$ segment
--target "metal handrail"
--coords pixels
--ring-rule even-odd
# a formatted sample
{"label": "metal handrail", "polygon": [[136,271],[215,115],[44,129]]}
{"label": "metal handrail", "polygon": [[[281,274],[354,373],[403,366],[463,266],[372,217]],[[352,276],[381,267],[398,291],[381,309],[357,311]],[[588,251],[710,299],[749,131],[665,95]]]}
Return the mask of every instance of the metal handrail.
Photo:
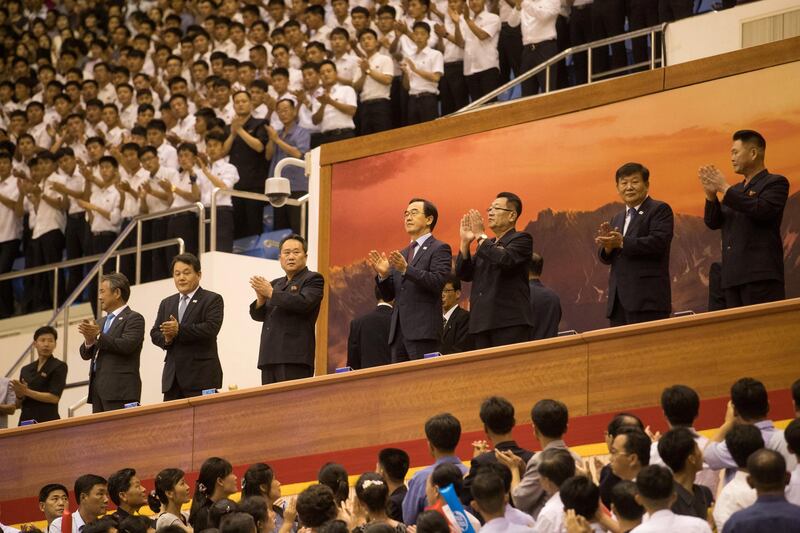
{"label": "metal handrail", "polygon": [[76,403],[68,407],[67,414],[68,414],[68,418],[72,418],[77,410],[82,407],[88,403],[88,395],[78,400]]}
{"label": "metal handrail", "polygon": [[516,77],[498,88],[447,116],[452,116],[473,110],[494,99],[502,94],[543,71],[546,71],[545,93],[550,92],[550,68],[570,55],[581,52],[587,51],[588,55],[587,67],[588,71],[587,84],[593,83],[594,78],[600,78],[650,64],[651,69],[655,69],[656,58],[655,47],[651,45],[651,56],[649,61],[597,74],[592,74],[592,49],[624,41],[628,39],[650,35],[651,42],[655,42],[657,33],[661,34],[660,44],[661,52],[660,61],[663,66],[664,58],[664,33],[667,23],[633,31],[604,39],[568,48],[535,67]]}

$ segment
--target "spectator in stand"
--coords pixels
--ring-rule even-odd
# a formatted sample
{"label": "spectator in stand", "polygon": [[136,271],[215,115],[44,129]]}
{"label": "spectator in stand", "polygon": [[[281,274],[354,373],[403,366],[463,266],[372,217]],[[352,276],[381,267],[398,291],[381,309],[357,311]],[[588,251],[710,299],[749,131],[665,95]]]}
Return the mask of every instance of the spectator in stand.
{"label": "spectator in stand", "polygon": [[[205,207],[207,220],[211,215],[212,194],[215,188],[226,190],[232,190],[240,179],[238,169],[227,161],[224,150],[225,136],[222,132],[209,132],[205,139],[206,151],[198,155],[197,164],[201,172],[198,176],[198,184],[200,191],[201,201]],[[216,235],[216,251],[233,252],[234,218],[232,198],[229,194],[219,194],[216,198],[216,214],[217,218]],[[208,241],[209,233],[205,233]],[[207,245],[206,250],[212,251]]]}
{"label": "spectator in stand", "polygon": [[536,517],[536,533],[558,533],[562,531],[564,520],[564,505],[559,491],[561,486],[569,479],[575,475],[576,467],[574,458],[568,450],[560,448],[552,448],[541,451],[538,463],[539,482],[543,492],[546,497],[546,501]]}
{"label": "spectator in stand", "polygon": [[[198,177],[203,172],[197,167],[198,153],[197,146],[192,143],[184,143],[179,146],[178,153],[179,166],[177,180],[171,183],[171,193],[172,201],[170,207],[172,209],[190,206],[201,199]],[[185,240],[185,252],[197,255],[199,247],[198,217],[195,211],[176,213],[170,216],[167,222],[167,231],[166,238],[171,239],[179,237]]]}
{"label": "spectator in stand", "polygon": [[475,101],[500,86],[498,42],[501,24],[500,16],[485,10],[486,4],[485,0],[468,0],[467,5],[463,12],[463,16],[456,12],[448,13],[457,22],[455,38],[458,45],[464,48],[464,73],[467,83],[471,100]]}
{"label": "spectator in stand", "polygon": [[[521,26],[522,48],[520,67],[520,72],[524,73],[547,61],[558,53],[556,23],[560,10],[560,0],[515,0],[515,6],[508,20],[510,26]],[[530,78],[522,83],[522,96],[530,96],[542,92],[551,91],[558,88],[557,77],[551,75],[548,88],[546,71],[544,70],[535,76]]]}
{"label": "spectator in stand", "polygon": [[557,293],[543,284],[540,279],[543,267],[543,257],[534,251],[531,257],[528,274],[532,315],[534,324],[532,328],[531,339],[536,340],[555,337],[558,335],[558,329],[562,314],[560,299]]}
{"label": "spectator in stand", "polygon": [[[428,505],[424,509],[425,511],[432,510],[439,512],[448,519],[450,526],[458,530],[459,524],[451,510],[444,509],[447,505],[440,490],[452,485],[456,496],[460,499],[465,498],[463,483],[463,475],[457,465],[453,464],[441,464],[435,467],[426,480],[425,489],[425,498]],[[466,513],[466,516],[475,531],[481,528],[479,520],[470,513]]]}
{"label": "spectator in stand", "polygon": [[396,533],[404,533],[406,529],[405,525],[400,521],[393,519],[388,516],[386,503],[389,493],[387,482],[382,476],[376,473],[369,472],[361,475],[355,485],[356,505],[366,519],[366,523],[354,528],[353,532],[363,533],[374,524],[384,524]]}
{"label": "spectator in stand", "polygon": [[459,304],[461,296],[461,280],[451,274],[442,290],[442,313],[444,322],[441,341],[440,352],[444,355],[472,350],[473,341],[468,329],[469,319],[469,311],[462,308]]}
{"label": "spectator in stand", "polygon": [[753,504],[757,498],[756,492],[748,483],[747,461],[750,456],[760,449],[764,448],[764,441],[758,428],[750,424],[735,424],[725,436],[725,443],[738,468],[734,477],[722,488],[713,511],[713,517],[718,531],[722,531],[725,524],[732,514]]}
{"label": "spectator in stand", "polygon": [[[592,14],[593,0],[574,0],[570,9],[568,21],[569,41],[570,46],[575,47],[593,41],[592,28]],[[572,53],[573,67],[573,76],[575,85],[581,85],[587,83],[589,74],[588,71],[588,56],[587,52]]]}
{"label": "spectator in stand", "polygon": [[0,377],[0,429],[4,429],[8,427],[8,416],[13,414],[16,410],[16,398],[11,379],[4,377]]}
{"label": "spectator in stand", "polygon": [[164,120],[158,119],[153,119],[147,126],[147,140],[148,144],[156,149],[158,156],[160,165],[176,170],[178,170],[179,166],[177,150],[171,145],[166,142],[165,138],[167,130],[167,126]]}
{"label": "spectator in stand", "polygon": [[649,519],[633,529],[633,533],[670,533],[679,531],[683,533],[710,533],[711,529],[706,521],[696,517],[677,515],[670,510],[676,498],[672,476],[670,472],[665,466],[651,465],[641,469],[636,478],[636,485],[639,492],[636,496],[636,501],[644,507],[649,515]]}
{"label": "spectator in stand", "polygon": [[[591,18],[592,33],[590,41],[595,41],[617,36],[625,32],[626,4],[623,0],[599,0],[596,4],[592,3]],[[611,57],[606,46],[592,51],[593,65],[593,74],[599,74],[605,73],[611,70],[624,69],[628,63],[625,41],[615,42],[610,47]],[[623,73],[619,71],[616,75]]]}
{"label": "spectator in stand", "polygon": [[694,433],[686,427],[677,427],[671,429],[658,440],[658,451],[665,464],[672,470],[677,498],[671,509],[677,514],[697,517],[706,520],[715,499],[710,489],[706,486],[695,484],[696,475],[703,469],[703,456],[698,444]]}
{"label": "spectator in stand", "polygon": [[621,479],[631,481],[636,480],[640,470],[649,465],[651,440],[643,431],[632,427],[623,427],[614,438],[610,448],[611,460],[610,464],[612,472]]}
{"label": "spectator in stand", "polygon": [[175,526],[188,533],[192,532],[186,516],[181,510],[183,505],[191,501],[190,486],[186,483],[184,471],[176,468],[169,468],[160,471],[157,475],[154,482],[155,489],[148,494],[148,506],[157,516],[156,527],[157,531],[167,527]]}
{"label": "spectator in stand", "polygon": [[69,497],[67,488],[60,484],[47,484],[39,492],[39,508],[44,514],[47,525],[46,531],[48,531],[50,526],[55,519],[61,517],[68,504]]}
{"label": "spectator in stand", "polygon": [[[12,271],[14,261],[19,253],[22,236],[22,221],[24,213],[23,201],[25,197],[20,191],[19,178],[12,174],[12,156],[7,152],[0,152],[0,275]],[[10,280],[0,282],[0,319],[11,317],[14,313],[14,297]]]}
{"label": "spectator in stand", "polygon": [[[131,142],[125,142],[117,152],[115,148],[112,152],[119,163],[120,180],[116,184],[121,196],[121,229],[126,228],[134,218],[140,214],[139,192],[142,184],[149,180],[149,174],[141,165],[138,157],[139,145]],[[120,270],[130,281],[135,282],[135,255],[129,255],[121,258]],[[136,232],[132,231],[121,244],[121,248],[136,247]]]}
{"label": "spectator in stand", "polygon": [[[630,413],[619,413],[613,417],[609,423],[605,432],[605,440],[610,455],[613,441],[623,428],[630,427],[637,429],[641,431],[645,431],[645,427],[641,420],[635,415]],[[612,471],[612,465],[609,463],[602,467],[599,474],[599,480],[601,499],[602,503],[608,508],[611,503],[611,491],[616,484],[622,480]]]}
{"label": "spectator in stand", "polygon": [[[787,445],[788,451],[793,454],[796,459],[800,454],[800,419],[795,418],[786,428],[784,434]],[[791,473],[791,478],[786,489],[786,497],[789,502],[796,505],[800,505],[800,464]]]}
{"label": "spectator in stand", "polygon": [[476,476],[471,485],[472,508],[480,515],[484,522],[482,529],[485,533],[498,532],[520,533],[525,532],[532,532],[533,528],[511,523],[505,516],[508,501],[508,497],[501,477],[493,472],[483,471]]}
{"label": "spectator in stand", "polygon": [[[472,282],[470,301],[470,318],[469,331],[474,337],[475,348],[479,349],[529,341],[532,323],[528,277],[528,266],[532,252],[532,237],[527,233],[516,230],[516,226],[522,211],[522,201],[515,193],[500,192],[488,209],[488,227],[496,237],[490,239],[486,234],[483,218],[477,210],[472,209],[462,217],[460,225],[460,251],[455,264],[455,273],[463,281]],[[470,249],[473,241],[478,242],[473,256]]]}
{"label": "spectator in stand", "polygon": [[275,526],[275,530],[278,531],[284,523],[284,518],[286,514],[287,504],[281,497],[281,484],[276,477],[272,468],[268,465],[264,463],[257,463],[250,466],[243,476],[242,485],[242,498],[247,499],[258,497],[263,498],[270,510],[269,514],[274,515],[273,519]]}
{"label": "spectator in stand", "polygon": [[323,465],[317,476],[320,484],[324,485],[330,488],[333,492],[337,509],[349,498],[349,478],[347,473],[343,466],[339,464],[330,462]]}
{"label": "spectator in stand", "polygon": [[[115,512],[110,515],[119,523],[131,516],[138,515],[140,508],[148,504],[147,499],[148,492],[141,482],[134,469],[130,468],[124,468],[111,475],[108,479],[108,492],[110,498],[117,508]],[[154,522],[151,526],[155,526]]]}
{"label": "spectator in stand", "polygon": [[392,58],[379,52],[380,43],[376,32],[370,28],[366,28],[359,35],[358,43],[366,56],[358,60],[359,68],[353,86],[360,96],[359,109],[359,134],[364,135],[392,129],[392,116],[391,87],[394,69]]}
{"label": "spectator in stand", "polygon": [[435,460],[434,464],[418,470],[408,482],[408,492],[403,501],[403,522],[409,525],[415,524],[418,514],[424,510],[426,503],[426,487],[427,481],[434,469],[443,464],[451,464],[456,466],[461,473],[459,480],[467,473],[468,469],[455,454],[455,449],[460,439],[461,433],[461,425],[458,419],[448,413],[443,413],[432,417],[425,422],[425,433],[431,455]]}
{"label": "spectator in stand", "polygon": [[274,522],[274,513],[268,511],[268,505],[265,499],[260,496],[252,496],[247,498],[241,497],[239,504],[239,511],[248,514],[252,517],[255,524],[257,533],[271,533],[276,530]]}
{"label": "spectator in stand", "polygon": [[403,502],[408,490],[404,481],[410,465],[410,459],[407,453],[401,449],[393,448],[386,448],[379,451],[377,466],[376,470],[378,474],[382,475],[388,486],[389,493],[387,503],[387,516],[392,519],[402,523],[403,519]]}
{"label": "spectator in stand", "polygon": [[727,308],[785,299],[783,251],[783,242],[780,232],[781,223],[790,185],[784,176],[770,173],[765,166],[766,141],[760,133],[752,130],[741,130],[734,133],[731,156],[734,172],[744,176],[744,180],[732,186],[728,184],[726,177],[713,165],[699,168],[699,177],[706,195],[705,220],[707,228],[722,230],[722,284]]}
{"label": "spectator in stand", "polygon": [[[86,474],[81,476],[75,481],[74,494],[78,508],[72,515],[72,533],[80,533],[84,527],[93,523],[100,517],[106,514],[109,498],[108,499],[107,481],[102,477],[92,474]],[[61,528],[62,518],[58,517],[49,525],[48,533],[63,533]]]}
{"label": "spectator in stand", "polygon": [[53,356],[57,339],[57,331],[52,326],[44,326],[37,329],[33,336],[33,344],[37,354],[37,360],[22,367],[19,380],[12,381],[17,406],[21,411],[19,419],[20,423],[35,419],[38,423],[59,419],[58,404],[66,383],[67,371],[67,364]]}
{"label": "spectator in stand", "polygon": [[774,450],[762,449],[752,454],[748,459],[747,466],[748,472],[747,483],[757,491],[757,500],[753,505],[733,514],[724,526],[723,533],[780,533],[796,531],[800,518],[800,506],[788,502],[785,494],[786,486],[789,480],[786,463],[782,455]]}
{"label": "spectator in stand", "polygon": [[[139,148],[138,157],[143,167],[149,175],[149,180],[142,183],[139,195],[141,213],[146,214],[152,214],[168,210],[172,201],[171,194],[172,184],[178,181],[178,170],[160,165],[156,149],[150,145]],[[145,264],[150,257],[150,272],[153,280],[158,280],[167,277],[167,268],[166,249],[160,248],[143,255]],[[158,242],[166,240],[167,230],[167,222],[164,217],[144,222],[143,226],[144,242]]]}
{"label": "spectator in stand", "polygon": [[417,533],[451,533],[452,530],[447,519],[440,513],[436,511],[425,511],[419,514],[416,529],[417,527]]}
{"label": "spectator in stand", "polygon": [[437,118],[439,114],[437,97],[439,93],[438,84],[444,72],[444,59],[442,53],[430,47],[429,43],[431,36],[431,25],[426,22],[415,22],[413,26],[413,41],[414,49],[406,52],[401,66],[403,73],[403,87],[409,92],[409,97],[406,123],[410,125],[426,122]]}
{"label": "spectator in stand", "polygon": [[355,126],[353,119],[357,110],[357,96],[352,87],[338,83],[337,67],[335,63],[329,60],[325,60],[320,64],[319,71],[322,86],[324,91],[317,99],[321,105],[312,116],[313,122],[319,125],[322,137],[320,142],[324,143],[347,139],[355,136]]}
{"label": "spectator in stand", "polygon": [[385,365],[391,363],[391,354],[388,339],[391,325],[392,303],[384,301],[379,289],[375,285],[374,290],[378,306],[368,313],[355,318],[351,321],[348,339],[348,349],[347,366],[353,369],[359,369]]}
{"label": "spectator in stand", "polygon": [[217,457],[212,457],[203,461],[196,483],[188,522],[194,530],[198,532],[213,526],[211,509],[214,503],[227,498],[237,491],[236,477],[230,464],[227,460]]}
{"label": "spectator in stand", "polygon": [[337,516],[337,509],[333,493],[330,488],[324,485],[316,484],[308,487],[299,494],[296,501],[296,512],[300,522],[300,525],[309,528],[317,528],[326,522],[333,519]]}
{"label": "spectator in stand", "polygon": [[[297,120],[298,114],[297,104],[294,98],[283,98],[276,103],[276,112],[282,125],[281,129],[276,131],[273,127],[267,126],[269,141],[266,146],[265,155],[270,162],[269,177],[275,176],[277,164],[282,160],[288,157],[303,159],[305,155],[310,149],[310,132],[299,125]],[[278,208],[274,208],[274,230],[280,229],[291,228],[294,233],[301,234],[301,225],[306,224],[301,219],[301,208],[294,206],[285,206]],[[281,175],[290,181],[291,197],[296,199],[308,193],[308,179],[303,168],[295,166],[287,166],[282,170]]]}
{"label": "spectator in stand", "polygon": [[466,9],[464,0],[448,0],[447,5],[447,12],[443,14],[443,20],[434,24],[434,31],[438,38],[442,49],[444,63],[443,68],[443,74],[439,81],[439,94],[441,102],[441,115],[445,116],[462,108],[469,103],[469,91],[464,73],[465,52],[463,47],[456,38],[457,31],[461,32],[457,21]]}
{"label": "spectator in stand", "polygon": [[615,485],[611,491],[611,511],[618,523],[620,530],[625,533],[629,532],[642,523],[643,517],[645,513],[645,509],[637,502],[636,497],[638,490],[635,483],[631,481],[621,481]]}

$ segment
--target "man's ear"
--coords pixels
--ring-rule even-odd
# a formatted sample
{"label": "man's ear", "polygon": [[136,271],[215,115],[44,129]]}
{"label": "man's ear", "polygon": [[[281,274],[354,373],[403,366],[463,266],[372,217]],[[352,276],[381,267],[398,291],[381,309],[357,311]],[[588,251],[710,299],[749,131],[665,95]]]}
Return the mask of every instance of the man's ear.
{"label": "man's ear", "polygon": [[470,503],[470,506],[475,512],[480,514],[479,506],[476,500],[473,499]]}
{"label": "man's ear", "polygon": [[754,482],[751,476],[749,474],[746,478],[747,483],[752,489],[756,489]]}

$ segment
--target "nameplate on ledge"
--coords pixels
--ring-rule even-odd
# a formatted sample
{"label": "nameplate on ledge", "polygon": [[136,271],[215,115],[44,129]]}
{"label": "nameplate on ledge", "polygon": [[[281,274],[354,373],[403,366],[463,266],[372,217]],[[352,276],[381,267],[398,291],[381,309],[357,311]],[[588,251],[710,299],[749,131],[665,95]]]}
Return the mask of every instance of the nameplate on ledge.
{"label": "nameplate on ledge", "polygon": [[208,395],[212,395],[218,393],[218,390],[214,388],[210,388],[212,389],[206,389],[202,391],[202,394],[203,396]]}
{"label": "nameplate on ledge", "polygon": [[348,366],[344,366],[346,367],[340,367],[335,369],[335,372],[336,374],[349,372],[353,371],[353,368]]}

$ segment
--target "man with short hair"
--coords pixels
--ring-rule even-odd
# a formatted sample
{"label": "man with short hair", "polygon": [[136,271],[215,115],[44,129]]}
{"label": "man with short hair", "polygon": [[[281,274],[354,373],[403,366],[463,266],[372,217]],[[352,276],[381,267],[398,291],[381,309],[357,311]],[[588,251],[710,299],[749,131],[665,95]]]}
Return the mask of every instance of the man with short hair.
{"label": "man with short hair", "polygon": [[[267,125],[269,141],[266,146],[266,156],[270,161],[269,176],[276,176],[275,171],[279,162],[287,157],[303,159],[305,154],[310,150],[310,132],[298,124],[297,120],[298,112],[296,103],[293,98],[281,98],[276,105],[276,112],[282,126],[279,131]],[[301,227],[306,221],[301,221],[301,208],[297,206],[284,206],[279,208],[273,208],[274,216],[274,229],[292,228],[293,233],[302,234]],[[308,179],[303,168],[291,165],[282,170],[282,176],[289,180],[291,193],[290,197],[296,199],[306,194],[309,188]]]}
{"label": "man with short hair", "polygon": [[[24,211],[23,202],[25,196],[20,189],[18,177],[12,174],[12,154],[4,151],[0,153],[0,274],[9,273],[13,268],[13,264],[19,252],[23,229],[23,219]],[[0,318],[6,318],[14,315],[14,298],[11,280],[0,282]]]}
{"label": "man with short hair", "polygon": [[68,491],[66,487],[60,484],[46,484],[39,492],[39,508],[44,514],[48,529],[54,520],[62,516],[64,511],[68,504]]}
{"label": "man with short hair", "polygon": [[671,429],[658,440],[658,451],[665,464],[672,470],[677,498],[672,507],[672,511],[679,515],[695,516],[702,519],[707,519],[709,508],[714,504],[714,497],[709,488],[694,483],[696,475],[703,467],[703,460],[702,453],[695,439],[694,433],[686,427],[677,427]]}
{"label": "man with short hair", "polygon": [[[95,413],[118,409],[132,403],[141,402],[141,381],[139,373],[141,350],[143,345],[145,324],[143,316],[129,308],[127,302],[130,296],[130,285],[126,275],[114,272],[103,276],[99,289],[100,308],[107,313],[102,326],[93,320],[84,319],[78,327],[85,340],[79,348],[82,359],[91,361],[88,400]],[[116,502],[112,493],[112,501]]]}
{"label": "man with short hair", "polygon": [[800,522],[800,506],[788,502],[785,495],[785,489],[789,479],[786,462],[781,454],[773,450],[763,449],[753,453],[748,459],[747,464],[748,474],[747,483],[756,490],[758,496],[756,502],[751,506],[734,513],[726,523],[722,533],[787,533],[796,531]]}
{"label": "man with short hair", "polygon": [[610,465],[613,473],[621,479],[635,481],[640,470],[649,464],[651,440],[645,433],[637,428],[629,427],[623,427],[612,442],[610,451],[611,457]]}
{"label": "man with short hair", "polygon": [[[560,0],[515,0],[515,6],[508,20],[509,27],[520,27],[523,47],[520,62],[520,72],[524,73],[545,62],[558,53],[556,23],[560,10]],[[543,71],[523,82],[522,87],[522,96],[530,96],[547,90],[547,72]],[[556,76],[550,76],[549,91],[557,89]]]}
{"label": "man with short hair", "polygon": [[606,315],[612,327],[667,318],[671,311],[671,291],[669,269],[669,256],[674,227],[674,217],[670,205],[649,197],[649,169],[638,163],[626,163],[617,170],[615,175],[617,191],[626,207],[625,211],[618,213],[608,222],[602,222],[594,242],[598,245],[598,257],[601,262],[611,266],[609,277]]}
{"label": "man with short hair", "polygon": [[755,503],[757,496],[756,492],[747,482],[747,458],[758,450],[764,448],[764,441],[758,428],[750,424],[735,424],[725,437],[725,442],[731,455],[738,466],[735,476],[723,487],[717,499],[713,512],[713,517],[718,531],[722,531],[726,522],[734,513]]}
{"label": "man with short hair", "polygon": [[[462,281],[471,282],[469,332],[473,335],[476,349],[487,348],[528,341],[532,324],[530,297],[528,282],[528,266],[532,252],[533,242],[531,235],[515,228],[522,211],[522,201],[516,194],[509,192],[500,192],[487,210],[488,216],[488,227],[495,235],[494,239],[486,236],[483,218],[475,208],[462,217],[460,225],[460,248],[455,267],[455,273]],[[474,256],[470,249],[473,241],[477,242]]]}
{"label": "man with short hair", "polygon": [[435,49],[429,47],[431,27],[427,22],[420,21],[413,23],[413,52],[406,54],[401,66],[403,74],[403,86],[408,92],[409,96],[406,123],[410,125],[422,123],[436,119],[439,115],[438,104],[438,84],[444,72],[444,59],[442,53]]}
{"label": "man with short hair", "polygon": [[449,413],[434,415],[425,422],[425,433],[430,452],[435,461],[433,464],[419,470],[414,475],[408,482],[408,492],[403,502],[403,523],[410,525],[416,524],[417,515],[425,509],[426,501],[426,486],[428,478],[436,467],[442,464],[447,463],[455,465],[463,474],[467,474],[467,468],[455,454],[455,450],[461,437],[461,425],[458,419]]}
{"label": "man with short hair", "polygon": [[403,502],[408,490],[404,481],[410,465],[410,459],[408,454],[403,450],[395,448],[385,448],[379,452],[376,473],[383,475],[387,483],[389,491],[389,498],[387,502],[387,513],[388,517],[399,522],[403,522]]}
{"label": "man with short hair", "polygon": [[359,109],[359,126],[361,135],[381,132],[392,128],[392,121],[391,84],[393,80],[394,65],[391,57],[380,52],[380,44],[376,32],[370,28],[365,28],[358,37],[358,41],[366,56],[358,61],[359,68],[353,86],[360,96]]}
{"label": "man with short hair", "polygon": [[442,310],[444,323],[441,341],[440,352],[444,355],[472,350],[473,342],[468,330],[469,320],[469,312],[458,305],[461,297],[461,280],[451,274],[442,290]]}
{"label": "man with short hair", "polygon": [[448,13],[455,23],[455,43],[464,48],[463,74],[465,76],[471,100],[477,100],[500,86],[500,79],[498,43],[501,25],[500,17],[486,9],[486,0],[468,0],[462,15],[454,11]]}
{"label": "man with short hair", "polygon": [[[94,522],[100,517],[106,514],[108,503],[107,481],[98,475],[90,474],[81,475],[75,482],[74,493],[78,507],[77,511],[72,513],[72,533],[80,533],[85,526]],[[58,517],[49,526],[48,533],[61,533],[62,518]]]}
{"label": "man with short hair", "polygon": [[378,306],[366,314],[354,318],[350,323],[348,339],[348,347],[347,366],[353,369],[359,369],[385,365],[391,363],[391,353],[388,341],[393,307],[391,302],[384,301],[379,289],[375,286],[374,291]]}
{"label": "man with short hair", "polygon": [[470,488],[470,495],[473,499],[471,505],[472,509],[480,515],[485,524],[479,529],[485,533],[520,533],[533,532],[532,528],[511,523],[505,518],[506,506],[508,502],[508,496],[504,488],[503,482],[500,476],[492,472],[485,471],[478,474],[473,481]]}
{"label": "man with short hair", "polygon": [[35,419],[38,423],[59,419],[58,404],[66,383],[68,369],[67,364],[53,356],[57,339],[57,331],[51,326],[42,326],[35,331],[33,337],[33,344],[37,354],[37,360],[25,365],[20,371],[20,379],[12,381],[17,407],[21,409],[19,420],[20,423]]}
{"label": "man with short hair", "polygon": [[324,279],[322,275],[307,268],[307,241],[296,233],[283,238],[279,245],[279,263],[286,275],[271,281],[257,275],[250,278],[250,285],[256,293],[256,299],[250,305],[250,315],[252,319],[263,323],[258,362],[263,384],[268,384],[314,376],[315,366],[315,326],[324,292]]}
{"label": "man with short hair", "polygon": [[530,291],[531,311],[534,324],[532,328],[531,340],[538,340],[558,336],[558,329],[562,314],[560,299],[557,293],[542,283],[540,279],[543,268],[543,259],[541,255],[535,252],[531,256],[528,275]]}
{"label": "man with short hair", "polygon": [[197,257],[187,252],[173,257],[171,270],[178,293],[166,298],[161,302],[150,334],[153,344],[165,351],[165,364],[162,376],[162,389],[164,401],[199,396],[206,390],[221,388],[223,374],[217,347],[217,336],[222,325],[224,313],[224,303],[222,295],[200,288],[201,264]]}
{"label": "man with short hair", "polygon": [[636,479],[636,485],[639,491],[635,500],[646,509],[649,519],[633,529],[631,533],[671,533],[675,532],[688,533],[711,533],[711,529],[706,521],[695,517],[677,515],[670,510],[676,498],[672,476],[670,472],[666,467],[655,465],[649,465],[641,469]]}
{"label": "man with short hair", "polygon": [[536,455],[541,456],[538,461],[537,472],[542,491],[546,499],[536,517],[535,532],[540,533],[559,533],[563,531],[565,509],[560,493],[560,489],[566,481],[575,475],[576,467],[574,458],[568,450],[561,448],[549,448]]}
{"label": "man with short hair", "polygon": [[[784,436],[787,443],[788,451],[796,457],[800,456],[800,419],[796,418],[787,426],[784,432]],[[786,490],[786,496],[788,501],[796,505],[800,505],[800,464],[791,473],[791,478]]]}
{"label": "man with short hair", "polygon": [[317,101],[321,104],[312,117],[313,122],[319,125],[323,143],[347,139],[355,136],[355,125],[353,119],[357,110],[357,95],[351,86],[340,84],[338,81],[336,64],[329,60],[325,60],[320,64],[319,69],[320,78],[324,92],[317,97]]}
{"label": "man with short hair", "polygon": [[624,480],[617,483],[611,490],[611,503],[610,510],[618,522],[620,530],[627,533],[636,527],[641,524],[645,511],[645,509],[637,502],[635,497],[638,491],[635,482]]}
{"label": "man with short hair", "polygon": [[137,515],[141,507],[147,505],[148,499],[148,491],[142,484],[140,479],[133,468],[124,468],[111,475],[108,479],[108,487],[109,497],[118,508],[111,516],[116,519],[118,523],[131,516]]}
{"label": "man with short hair", "polygon": [[731,157],[734,173],[744,176],[744,180],[731,186],[724,175],[713,165],[700,167],[699,175],[706,197],[704,221],[711,230],[722,229],[722,287],[727,308],[785,299],[783,248],[783,242],[780,232],[782,218],[790,187],[789,182],[784,176],[770,173],[765,166],[766,141],[760,133],[752,130],[741,130],[734,133]]}
{"label": "man with short hair", "polygon": [[394,303],[389,339],[393,363],[420,358],[439,349],[442,327],[440,302],[442,288],[451,269],[451,251],[449,245],[433,237],[432,233],[438,221],[438,210],[434,204],[422,198],[411,198],[403,215],[406,232],[411,239],[410,244],[401,251],[395,250],[388,255],[371,249],[367,259],[376,274],[376,282],[383,299]]}

